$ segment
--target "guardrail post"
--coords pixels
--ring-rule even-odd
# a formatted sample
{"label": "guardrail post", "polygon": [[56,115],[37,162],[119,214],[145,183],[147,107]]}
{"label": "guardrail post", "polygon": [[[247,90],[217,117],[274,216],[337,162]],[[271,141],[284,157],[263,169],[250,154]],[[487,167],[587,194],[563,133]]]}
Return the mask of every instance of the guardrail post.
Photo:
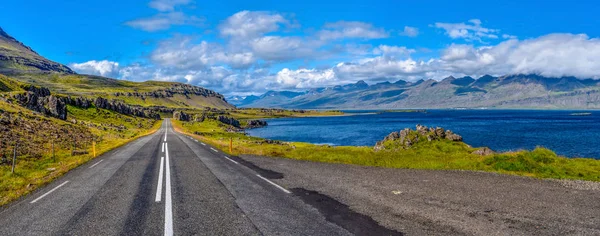
{"label": "guardrail post", "polygon": [[56,162],[55,156],[54,141],[53,139],[51,145],[52,150],[52,154],[53,162]]}
{"label": "guardrail post", "polygon": [[18,144],[15,144],[13,156],[12,167],[12,173],[14,173],[16,160],[16,155]]}

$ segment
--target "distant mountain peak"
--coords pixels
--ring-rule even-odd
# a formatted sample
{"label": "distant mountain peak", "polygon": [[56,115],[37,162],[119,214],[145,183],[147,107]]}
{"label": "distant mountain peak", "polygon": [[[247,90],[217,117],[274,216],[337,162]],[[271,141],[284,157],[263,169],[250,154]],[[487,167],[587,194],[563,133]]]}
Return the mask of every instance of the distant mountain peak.
{"label": "distant mountain peak", "polygon": [[1,26],[0,28],[0,36],[3,37],[13,39],[15,38],[13,38],[5,32],[2,28]]}
{"label": "distant mountain peak", "polygon": [[7,72],[11,73],[20,72],[31,72],[50,71],[71,74],[76,73],[66,66],[56,62],[47,59],[41,56],[30,48],[16,39],[0,28],[0,72]]}

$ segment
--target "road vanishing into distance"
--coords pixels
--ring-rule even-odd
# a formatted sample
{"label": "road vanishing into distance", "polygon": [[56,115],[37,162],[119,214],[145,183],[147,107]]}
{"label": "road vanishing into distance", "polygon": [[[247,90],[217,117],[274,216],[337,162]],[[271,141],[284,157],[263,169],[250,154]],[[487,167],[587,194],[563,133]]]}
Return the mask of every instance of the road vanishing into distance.
{"label": "road vanishing into distance", "polygon": [[0,214],[0,235],[404,235],[562,235],[566,234],[587,235],[600,235],[600,186],[596,183],[569,181],[553,181],[478,172],[392,169],[250,156],[236,157],[227,155],[209,145],[175,131],[167,118],[160,130],[107,153],[67,173],[50,184],[3,208]]}
{"label": "road vanishing into distance", "polygon": [[175,132],[170,125],[169,120],[165,120],[160,130],[152,135],[143,137],[79,167],[45,187],[17,202],[0,213],[0,227],[2,235],[188,235],[196,234],[207,235],[286,235],[299,234],[322,235],[349,235],[348,231],[328,221],[316,210],[295,196],[291,192],[214,148]]}

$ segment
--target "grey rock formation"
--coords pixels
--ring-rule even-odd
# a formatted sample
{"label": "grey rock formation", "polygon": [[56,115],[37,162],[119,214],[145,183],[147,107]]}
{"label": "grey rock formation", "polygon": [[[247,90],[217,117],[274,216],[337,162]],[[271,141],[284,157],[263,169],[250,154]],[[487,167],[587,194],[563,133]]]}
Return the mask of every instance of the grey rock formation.
{"label": "grey rock formation", "polygon": [[463,141],[460,135],[456,134],[449,130],[445,130],[439,127],[431,128],[418,124],[415,130],[413,130],[406,128],[398,132],[393,132],[388,135],[382,140],[377,142],[373,150],[378,151],[386,149],[386,142],[393,148],[399,148],[406,149],[410,148],[417,143],[425,140],[429,142],[444,139],[457,142]]}
{"label": "grey rock formation", "polygon": [[175,111],[173,114],[173,118],[176,120],[183,121],[190,121],[190,115],[182,111]]}
{"label": "grey rock formation", "polygon": [[147,108],[143,108],[139,106],[135,106],[129,105],[119,101],[111,100],[106,99],[101,97],[99,97],[94,101],[94,105],[98,108],[110,110],[121,114],[134,116],[148,118],[156,119],[160,119],[160,115],[153,110]]}
{"label": "grey rock formation", "polygon": [[264,127],[268,125],[266,121],[260,120],[249,120],[248,119],[247,124],[244,128],[248,129]]}
{"label": "grey rock formation", "polygon": [[66,120],[67,116],[67,112],[66,105],[62,98],[51,95],[50,91],[46,88],[42,87],[30,86],[25,87],[27,92],[15,95],[14,97],[20,105],[34,111],[53,117],[64,120]]}
{"label": "grey rock formation", "polygon": [[484,148],[480,148],[472,153],[473,154],[483,156],[493,155],[495,152],[489,148],[487,147],[482,147]]}
{"label": "grey rock formation", "polygon": [[240,126],[240,122],[232,117],[224,116],[221,115],[217,116],[216,120],[225,124],[227,124],[233,126],[237,128],[241,128]]}

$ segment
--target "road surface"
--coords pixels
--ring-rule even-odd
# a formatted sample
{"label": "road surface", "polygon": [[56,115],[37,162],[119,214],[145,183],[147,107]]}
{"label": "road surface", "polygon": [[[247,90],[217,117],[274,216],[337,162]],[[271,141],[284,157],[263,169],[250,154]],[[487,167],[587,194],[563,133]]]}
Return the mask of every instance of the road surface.
{"label": "road surface", "polygon": [[2,235],[216,235],[349,235],[353,232],[327,220],[318,210],[282,186],[278,185],[269,179],[269,172],[249,168],[239,159],[227,156],[212,147],[175,132],[170,125],[169,120],[165,120],[160,130],[152,135],[140,138],[124,146],[109,152],[75,169],[53,182],[3,209],[0,213],[0,231]]}

